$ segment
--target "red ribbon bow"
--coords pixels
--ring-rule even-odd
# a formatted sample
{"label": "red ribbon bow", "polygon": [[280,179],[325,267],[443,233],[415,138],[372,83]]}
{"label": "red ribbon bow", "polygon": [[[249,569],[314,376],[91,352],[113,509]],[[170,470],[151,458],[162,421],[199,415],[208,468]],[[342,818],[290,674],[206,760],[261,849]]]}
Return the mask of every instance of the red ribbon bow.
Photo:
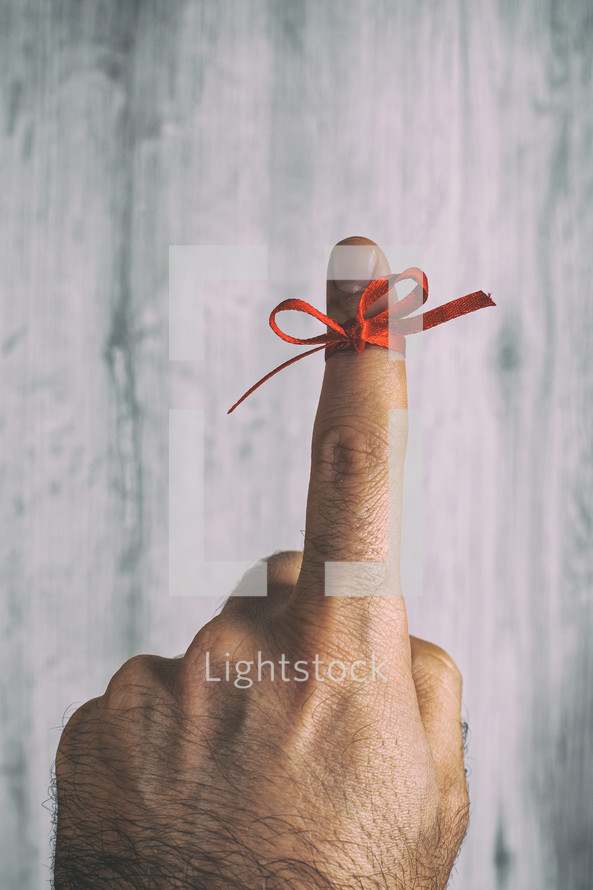
{"label": "red ribbon bow", "polygon": [[[428,300],[428,282],[425,274],[416,267],[412,267],[397,275],[384,276],[371,281],[362,293],[355,317],[341,325],[306,302],[299,299],[287,299],[278,304],[270,313],[269,324],[273,331],[285,341],[296,344],[322,344],[288,360],[266,375],[248,390],[229,410],[229,414],[255,390],[272,376],[297,361],[325,348],[325,358],[337,351],[353,349],[358,352],[362,351],[367,343],[396,350],[405,356],[406,350],[405,336],[430,328],[464,314],[486,307],[496,305],[490,295],[480,291],[469,294],[424,313],[410,318],[404,318]],[[304,339],[296,338],[284,333],[277,325],[275,317],[278,312],[289,310],[303,311],[327,325],[332,330],[314,337]],[[405,298],[373,317],[365,318],[365,312],[392,287],[398,282],[409,277],[418,283]]]}

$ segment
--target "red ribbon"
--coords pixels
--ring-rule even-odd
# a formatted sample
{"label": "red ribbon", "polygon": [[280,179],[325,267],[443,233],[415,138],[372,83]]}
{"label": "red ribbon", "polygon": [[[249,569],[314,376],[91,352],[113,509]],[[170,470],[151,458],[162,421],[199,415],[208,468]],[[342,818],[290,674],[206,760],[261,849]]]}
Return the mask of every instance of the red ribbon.
{"label": "red ribbon", "polygon": [[[355,317],[341,325],[306,302],[299,299],[287,299],[278,304],[270,313],[269,324],[273,331],[285,341],[296,344],[322,344],[288,360],[267,374],[247,391],[229,410],[228,415],[255,390],[275,374],[297,361],[325,348],[325,358],[337,351],[350,350],[361,352],[367,343],[387,348],[391,348],[405,356],[406,350],[405,336],[430,328],[464,314],[486,307],[496,305],[489,294],[480,291],[469,294],[409,319],[405,317],[425,303],[428,298],[428,284],[426,276],[419,268],[412,267],[397,275],[384,276],[370,282],[362,293]],[[303,339],[293,337],[281,331],[275,320],[276,313],[289,310],[302,311],[313,316],[332,329],[327,332],[314,337]],[[373,317],[365,318],[364,313],[392,287],[398,282],[409,277],[417,282],[416,287],[405,298]]]}

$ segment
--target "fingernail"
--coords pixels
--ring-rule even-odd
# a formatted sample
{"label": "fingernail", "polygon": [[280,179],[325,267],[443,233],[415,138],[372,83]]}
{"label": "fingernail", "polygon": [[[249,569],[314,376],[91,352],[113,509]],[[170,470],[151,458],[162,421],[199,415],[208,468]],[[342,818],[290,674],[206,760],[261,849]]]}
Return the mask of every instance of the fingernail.
{"label": "fingernail", "polygon": [[333,280],[337,288],[346,294],[353,294],[363,290],[373,278],[378,259],[377,246],[365,244],[363,245],[337,245],[333,248],[328,265],[328,280]]}

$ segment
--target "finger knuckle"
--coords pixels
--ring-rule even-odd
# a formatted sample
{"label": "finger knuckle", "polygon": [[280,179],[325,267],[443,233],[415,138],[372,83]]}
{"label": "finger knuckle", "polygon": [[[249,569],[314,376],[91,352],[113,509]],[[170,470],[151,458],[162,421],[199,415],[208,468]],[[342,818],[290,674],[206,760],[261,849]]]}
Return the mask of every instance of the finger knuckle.
{"label": "finger knuckle", "polygon": [[421,656],[424,668],[434,675],[442,679],[449,679],[450,681],[460,685],[462,681],[462,675],[458,666],[450,654],[445,650],[433,643],[425,642]]}
{"label": "finger knuckle", "polygon": [[99,702],[99,698],[94,698],[80,705],[69,717],[62,730],[59,747],[64,747],[87,726],[91,723],[92,716],[96,710],[97,703]]}
{"label": "finger knuckle", "polygon": [[155,686],[155,680],[154,673],[150,665],[150,657],[143,655],[136,655],[125,662],[112,677],[102,698],[107,707],[111,709],[124,710],[137,704],[140,700],[153,693]]}
{"label": "finger knuckle", "polygon": [[[209,670],[215,675],[220,665],[250,658],[253,650],[253,629],[243,620],[241,615],[232,611],[224,611],[202,627],[190,645],[184,657],[181,661],[176,685],[177,693],[183,699],[194,696],[197,689],[203,689]],[[206,682],[206,687],[213,685]],[[222,684],[215,683],[216,688]]]}
{"label": "finger knuckle", "polygon": [[330,426],[319,434],[314,447],[314,460],[323,481],[336,485],[340,485],[347,482],[366,484],[385,471],[388,466],[389,450],[388,436],[378,429],[370,427],[361,427],[351,423],[339,423]]}
{"label": "finger knuckle", "polygon": [[266,559],[267,567],[268,593],[272,592],[275,585],[284,586],[288,586],[296,584],[302,566],[303,552],[291,550],[289,551],[279,551],[273,554]]}
{"label": "finger knuckle", "polygon": [[265,560],[270,570],[275,570],[285,568],[293,568],[300,569],[303,554],[301,550],[285,550],[283,551],[276,551],[265,558]]}
{"label": "finger knuckle", "polygon": [[203,653],[207,650],[217,654],[228,653],[233,656],[247,650],[250,644],[250,629],[245,626],[241,620],[234,615],[220,613],[201,628],[188,649],[187,655]]}

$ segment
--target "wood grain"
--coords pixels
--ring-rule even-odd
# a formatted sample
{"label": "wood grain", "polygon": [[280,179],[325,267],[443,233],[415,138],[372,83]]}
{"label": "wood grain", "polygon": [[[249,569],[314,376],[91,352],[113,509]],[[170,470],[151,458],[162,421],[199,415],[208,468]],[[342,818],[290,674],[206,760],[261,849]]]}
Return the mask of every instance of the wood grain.
{"label": "wood grain", "polygon": [[[122,661],[140,652],[180,653],[218,605],[211,596],[172,600],[167,593],[167,422],[169,406],[202,406],[206,414],[208,545],[215,559],[248,559],[302,544],[310,433],[324,359],[312,358],[276,376],[227,419],[226,408],[260,376],[292,353],[267,330],[266,315],[279,299],[297,296],[323,306],[324,265],[330,245],[349,234],[364,234],[385,245],[418,246],[431,285],[431,307],[478,288],[491,291],[498,307],[426,333],[419,360],[409,361],[408,376],[421,404],[424,457],[424,596],[409,599],[411,630],[448,648],[464,672],[472,824],[450,885],[461,890],[584,890],[593,886],[593,796],[593,606],[593,373],[591,368],[593,245],[593,17],[590,3],[388,2],[263,4],[253,0],[5,1],[1,4],[2,130],[0,453],[1,505],[0,886],[28,890],[49,885],[50,809],[43,809],[64,712],[101,693]],[[268,281],[213,286],[204,312],[209,345],[203,363],[168,362],[168,249],[170,244],[268,245]],[[226,342],[216,324],[220,310],[232,304],[238,323]]]}

